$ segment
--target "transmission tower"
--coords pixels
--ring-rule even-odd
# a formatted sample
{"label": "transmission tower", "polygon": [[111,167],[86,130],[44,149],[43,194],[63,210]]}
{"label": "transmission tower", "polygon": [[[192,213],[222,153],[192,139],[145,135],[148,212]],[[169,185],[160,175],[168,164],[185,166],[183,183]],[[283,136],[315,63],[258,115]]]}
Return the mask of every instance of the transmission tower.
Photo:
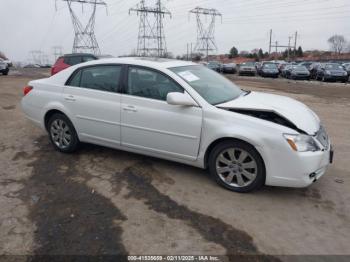
{"label": "transmission tower", "polygon": [[[107,4],[101,0],[61,0],[67,3],[68,7],[71,17],[75,34],[72,53],[85,52],[90,52],[94,54],[100,54],[100,50],[96,39],[94,30],[95,26],[96,10],[99,5],[107,6]],[[86,25],[84,26],[73,9],[72,4],[74,3],[79,3],[83,6],[84,4],[88,4],[92,6],[92,11],[88,21]]]}
{"label": "transmission tower", "polygon": [[164,28],[163,18],[167,15],[171,17],[171,13],[163,6],[161,0],[156,0],[156,4],[155,7],[150,7],[145,5],[145,0],[141,0],[139,4],[129,10],[129,13],[134,12],[140,16],[139,24],[139,28],[137,48],[137,56],[145,56],[166,57],[167,55],[166,41],[165,37]]}
{"label": "transmission tower", "polygon": [[[197,23],[197,41],[194,50],[199,53],[205,53],[207,61],[210,52],[217,51],[217,46],[215,40],[215,29],[216,17],[220,17],[222,20],[222,14],[215,9],[209,9],[197,7],[190,11],[190,14],[195,14]],[[210,21],[207,27],[205,23],[203,22],[203,18],[207,19],[209,16]]]}

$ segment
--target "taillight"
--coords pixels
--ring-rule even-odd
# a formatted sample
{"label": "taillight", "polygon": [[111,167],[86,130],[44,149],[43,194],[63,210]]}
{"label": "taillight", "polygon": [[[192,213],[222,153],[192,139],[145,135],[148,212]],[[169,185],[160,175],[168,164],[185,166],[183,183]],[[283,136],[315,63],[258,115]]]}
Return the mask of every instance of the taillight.
{"label": "taillight", "polygon": [[23,92],[24,96],[28,94],[33,88],[32,86],[25,86],[23,90]]}

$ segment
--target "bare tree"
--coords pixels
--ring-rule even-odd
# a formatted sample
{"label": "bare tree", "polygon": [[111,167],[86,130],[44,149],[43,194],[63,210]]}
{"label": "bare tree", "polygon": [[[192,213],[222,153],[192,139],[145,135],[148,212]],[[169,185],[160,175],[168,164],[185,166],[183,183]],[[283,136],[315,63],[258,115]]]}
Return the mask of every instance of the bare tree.
{"label": "bare tree", "polygon": [[328,39],[328,43],[330,44],[331,50],[335,52],[337,54],[341,54],[344,50],[346,48],[346,44],[347,42],[344,36],[340,35],[334,35]]}

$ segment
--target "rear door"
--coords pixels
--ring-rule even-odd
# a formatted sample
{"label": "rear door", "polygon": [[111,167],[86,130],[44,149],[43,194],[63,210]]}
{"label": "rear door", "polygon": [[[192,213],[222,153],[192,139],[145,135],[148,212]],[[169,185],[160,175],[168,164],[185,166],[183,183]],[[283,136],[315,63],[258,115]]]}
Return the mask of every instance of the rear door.
{"label": "rear door", "polygon": [[119,88],[122,71],[122,65],[97,65],[82,68],[76,71],[69,80],[64,89],[64,101],[66,107],[74,117],[73,121],[80,138],[84,141],[106,145],[120,145],[120,137],[121,133],[120,120],[120,106],[121,96],[118,92]]}
{"label": "rear door", "polygon": [[125,91],[121,98],[122,146],[129,147],[182,159],[193,160],[197,158],[200,140],[202,121],[202,109],[199,107],[192,107],[169,105],[166,101],[167,94],[170,92],[185,92],[182,87],[168,76],[158,71],[143,67],[129,66],[127,72],[127,77]]}

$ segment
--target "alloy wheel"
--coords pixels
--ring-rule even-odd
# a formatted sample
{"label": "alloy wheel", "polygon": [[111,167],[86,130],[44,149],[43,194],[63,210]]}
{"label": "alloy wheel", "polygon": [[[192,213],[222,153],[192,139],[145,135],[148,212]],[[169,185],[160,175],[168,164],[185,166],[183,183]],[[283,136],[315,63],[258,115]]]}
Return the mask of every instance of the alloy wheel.
{"label": "alloy wheel", "polygon": [[71,132],[69,127],[66,122],[61,119],[57,119],[52,122],[50,129],[50,134],[52,138],[53,141],[57,147],[61,149],[65,149],[68,148],[71,142],[72,138]]}
{"label": "alloy wheel", "polygon": [[237,187],[245,187],[251,184],[256,179],[258,171],[256,162],[254,158],[246,151],[240,148],[230,148],[221,152],[218,156],[216,160],[216,170],[218,175],[222,181],[226,184],[230,186]]}

